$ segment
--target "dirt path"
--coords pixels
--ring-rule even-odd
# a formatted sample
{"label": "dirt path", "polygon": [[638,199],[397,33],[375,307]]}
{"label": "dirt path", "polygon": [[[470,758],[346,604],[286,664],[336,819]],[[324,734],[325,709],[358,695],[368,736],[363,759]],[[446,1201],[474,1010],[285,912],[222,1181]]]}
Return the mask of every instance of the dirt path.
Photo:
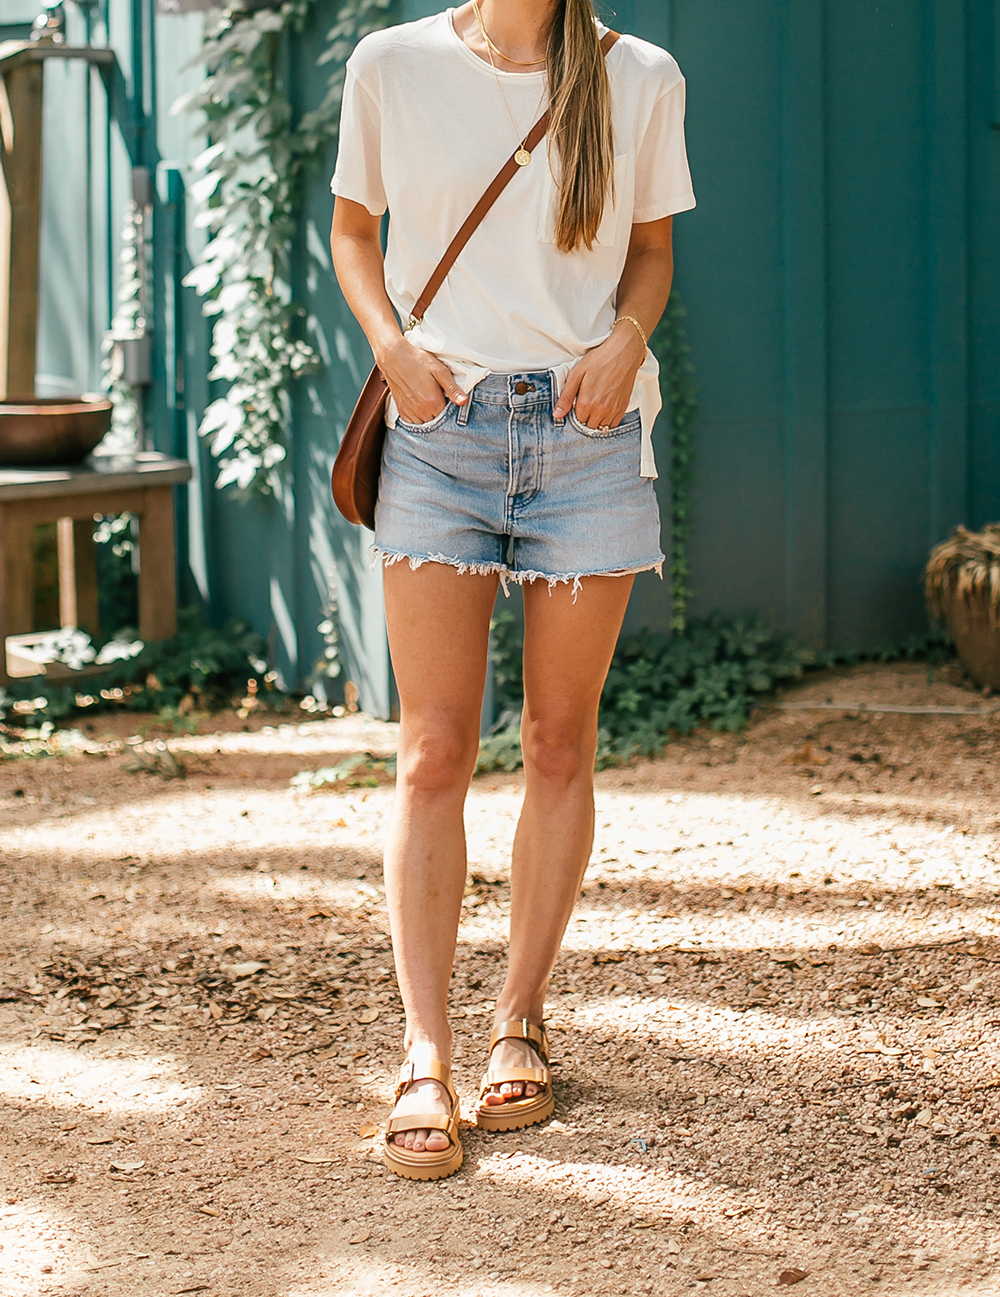
{"label": "dirt path", "polygon": [[[172,741],[189,769],[183,781],[125,772],[120,755],[0,761],[0,911],[2,915],[0,1289],[3,1297],[146,1297],[195,1292],[256,1297],[591,1294],[762,1294],[804,1270],[795,1293],[995,1294],[1000,1286],[1000,765],[1000,717],[767,710],[744,735],[693,734],[659,761],[599,775],[597,846],[553,986],[550,1011],[558,1068],[557,1121],[510,1137],[466,1133],[466,1169],[442,1185],[412,1185],[384,1175],[374,1150],[396,1066],[400,1022],[378,860],[391,786],[297,793],[289,778],[360,748],[391,752],[393,728],[350,718]],[[475,781],[468,804],[471,870],[454,983],[458,1084],[467,1102],[474,1095],[503,949],[509,849],[521,778],[497,774]],[[788,699],[986,706],[948,675],[917,667],[860,668],[810,680]],[[133,717],[95,728],[125,736]]]}

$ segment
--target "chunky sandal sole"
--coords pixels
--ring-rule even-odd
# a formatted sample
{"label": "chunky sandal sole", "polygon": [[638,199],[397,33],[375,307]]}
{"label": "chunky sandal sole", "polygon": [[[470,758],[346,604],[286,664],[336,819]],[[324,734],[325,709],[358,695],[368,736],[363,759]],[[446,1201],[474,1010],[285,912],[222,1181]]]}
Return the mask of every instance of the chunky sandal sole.
{"label": "chunky sandal sole", "polygon": [[407,1150],[386,1145],[383,1154],[383,1163],[390,1172],[403,1178],[416,1181],[431,1181],[447,1178],[456,1173],[463,1165],[464,1155],[461,1145],[456,1149],[446,1162],[430,1163],[426,1160],[427,1154],[411,1154],[411,1157],[425,1159],[420,1162],[404,1160],[399,1154],[405,1154]]}
{"label": "chunky sandal sole", "polygon": [[537,1106],[528,1109],[519,1107],[517,1101],[512,1102],[508,1101],[501,1105],[481,1105],[476,1108],[476,1124],[479,1129],[492,1132],[499,1132],[517,1130],[540,1123],[552,1115],[555,1105],[554,1096],[550,1089],[548,1093],[538,1097],[542,1102]]}

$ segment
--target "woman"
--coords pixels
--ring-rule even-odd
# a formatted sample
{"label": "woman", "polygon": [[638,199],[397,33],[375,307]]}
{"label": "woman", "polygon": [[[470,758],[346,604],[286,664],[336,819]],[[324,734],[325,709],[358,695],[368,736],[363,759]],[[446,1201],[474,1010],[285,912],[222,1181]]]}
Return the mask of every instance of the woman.
{"label": "woman", "polygon": [[[591,850],[598,703],[636,572],[662,566],[650,431],[659,406],[657,366],[645,343],[668,301],[672,273],[671,216],[694,206],[683,139],[684,82],[671,55],[647,43],[606,33],[588,0],[475,0],[459,8],[364,37],[347,65],[331,243],[338,280],[391,389],[374,552],[382,559],[388,632],[401,712],[396,794],[385,853],[385,876],[397,973],[406,1016],[405,1057],[383,1155],[389,1169],[413,1179],[441,1178],[461,1166],[457,1099],[450,1082],[451,1035],[446,1004],[466,875],[463,805],[477,755],[490,620],[500,582],[519,581],[524,593],[524,802],[512,850],[510,954],[475,1120],[489,1130],[511,1130],[542,1120],[554,1110],[543,1015],[547,986]],[[459,256],[422,320],[409,318],[414,301],[455,233],[514,149],[520,168]],[[529,156],[524,139],[547,106],[551,116],[546,140]],[[384,261],[379,226],[387,207],[391,217]]]}

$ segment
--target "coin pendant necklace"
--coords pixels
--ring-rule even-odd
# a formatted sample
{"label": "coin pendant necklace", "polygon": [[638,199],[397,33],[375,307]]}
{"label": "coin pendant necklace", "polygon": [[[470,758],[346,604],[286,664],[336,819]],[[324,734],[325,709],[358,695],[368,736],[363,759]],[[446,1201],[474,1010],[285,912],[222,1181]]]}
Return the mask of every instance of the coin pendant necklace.
{"label": "coin pendant necklace", "polygon": [[[489,58],[506,111],[519,146],[514,154],[515,161],[519,167],[527,166],[531,160],[531,154],[525,146],[528,136],[521,137],[507,101],[493,56],[494,46],[487,33],[477,0],[473,0],[473,7],[486,45]],[[530,63],[524,63],[510,59],[497,49],[498,54],[507,61],[520,66],[530,66],[546,61],[543,59],[535,60]],[[536,120],[548,87],[544,84],[534,116]]]}

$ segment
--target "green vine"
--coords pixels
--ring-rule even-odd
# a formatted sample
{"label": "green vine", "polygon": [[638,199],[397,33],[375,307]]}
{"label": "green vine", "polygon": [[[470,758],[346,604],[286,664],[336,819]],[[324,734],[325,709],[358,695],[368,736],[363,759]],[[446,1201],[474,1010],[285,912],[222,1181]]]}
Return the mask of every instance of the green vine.
{"label": "green vine", "polygon": [[319,63],[334,63],[322,104],[296,119],[281,59],[289,34],[301,33],[320,0],[287,0],[279,7],[250,13],[234,10],[212,11],[198,61],[207,69],[203,85],[174,104],[174,110],[202,113],[210,146],[193,163],[200,176],[190,188],[190,197],[201,209],[196,220],[211,236],[199,261],[184,281],[205,299],[204,314],[214,318],[210,380],[229,382],[227,393],[208,404],[199,429],[220,466],[215,485],[269,494],[277,488],[290,434],[290,380],[321,364],[315,350],[298,335],[302,311],[291,295],[291,253],[306,172],[324,161],[337,134],[347,57],[361,36],[386,24],[391,0],[342,0]]}
{"label": "green vine", "polygon": [[690,530],[690,497],[694,471],[695,449],[693,426],[699,407],[693,366],[683,324],[686,311],[676,289],[671,295],[665,312],[650,341],[650,346],[660,365],[660,379],[664,414],[669,428],[670,528],[668,551],[672,631],[682,633],[686,626],[686,607],[692,595],[687,547]]}

